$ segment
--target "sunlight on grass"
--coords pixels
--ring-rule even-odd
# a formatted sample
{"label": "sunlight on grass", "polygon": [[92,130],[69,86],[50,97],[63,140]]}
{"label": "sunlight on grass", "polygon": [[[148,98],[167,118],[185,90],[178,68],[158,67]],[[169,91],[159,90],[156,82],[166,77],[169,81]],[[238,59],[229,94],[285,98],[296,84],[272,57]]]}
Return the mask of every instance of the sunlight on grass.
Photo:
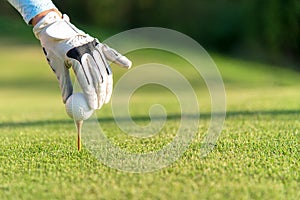
{"label": "sunlight on grass", "polygon": [[[74,124],[65,113],[56,79],[46,62],[41,50],[38,46],[0,46],[1,61],[0,86],[0,149],[0,199],[168,199],[297,199],[300,195],[299,180],[300,102],[300,86],[298,82],[300,73],[286,69],[263,65],[229,58],[214,54],[215,60],[224,78],[227,96],[227,117],[222,134],[213,152],[206,158],[199,157],[203,137],[209,125],[210,98],[202,79],[184,60],[169,54],[150,50],[130,54],[129,57],[134,60],[136,65],[153,60],[160,62],[166,61],[187,77],[197,92],[202,116],[198,133],[188,150],[181,159],[161,171],[144,174],[131,174],[110,169],[99,162],[84,147],[82,152],[76,152],[76,132]],[[143,90],[138,90],[131,99],[131,114],[141,125],[149,122],[148,111],[152,104],[161,103],[172,116],[160,135],[145,140],[133,138],[123,134],[115,125],[111,112],[111,105],[106,105],[97,113],[102,127],[108,131],[108,137],[120,146],[133,152],[144,152],[162,147],[175,136],[180,110],[176,96],[162,88],[148,86]],[[126,71],[113,66],[116,82]]]}

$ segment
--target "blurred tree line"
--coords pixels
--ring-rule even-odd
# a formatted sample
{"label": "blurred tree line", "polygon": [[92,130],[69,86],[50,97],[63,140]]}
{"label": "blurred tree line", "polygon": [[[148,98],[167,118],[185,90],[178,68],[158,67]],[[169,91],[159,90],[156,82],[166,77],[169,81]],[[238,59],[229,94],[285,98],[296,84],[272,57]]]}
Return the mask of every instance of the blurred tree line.
{"label": "blurred tree line", "polygon": [[[204,48],[222,52],[251,58],[264,59],[276,62],[282,59],[297,61],[300,69],[300,0],[194,0],[89,0],[85,1],[75,0],[52,0],[61,10],[73,18],[71,19],[79,22],[98,26],[118,30],[122,30],[139,27],[148,26],[164,27],[174,29],[182,32],[197,40]],[[8,12],[7,7],[3,6],[0,12]]]}

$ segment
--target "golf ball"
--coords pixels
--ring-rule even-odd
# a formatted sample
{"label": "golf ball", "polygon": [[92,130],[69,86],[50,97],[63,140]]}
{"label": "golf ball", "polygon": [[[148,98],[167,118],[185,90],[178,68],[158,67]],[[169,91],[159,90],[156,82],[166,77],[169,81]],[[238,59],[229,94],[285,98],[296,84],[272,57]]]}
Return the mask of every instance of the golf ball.
{"label": "golf ball", "polygon": [[68,99],[65,105],[67,114],[76,121],[80,121],[88,119],[93,113],[93,110],[89,108],[88,104],[83,93],[73,93]]}

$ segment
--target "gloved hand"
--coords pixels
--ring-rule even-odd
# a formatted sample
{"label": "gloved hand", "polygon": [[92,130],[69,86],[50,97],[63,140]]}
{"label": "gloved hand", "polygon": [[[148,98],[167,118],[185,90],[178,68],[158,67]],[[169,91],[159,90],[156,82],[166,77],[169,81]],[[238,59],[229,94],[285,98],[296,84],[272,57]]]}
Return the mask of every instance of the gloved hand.
{"label": "gloved hand", "polygon": [[108,103],[111,97],[113,85],[112,72],[107,60],[115,63],[126,68],[131,68],[131,61],[106,45],[101,43],[96,39],[81,31],[71,24],[69,18],[64,14],[62,19],[56,12],[50,12],[35,25],[33,29],[35,35],[40,41],[49,64],[56,75],[59,83],[62,94],[63,102],[66,103],[68,97],[72,95],[73,91],[72,83],[70,77],[69,68],[73,69],[80,86],[91,109],[100,109],[104,103]]}

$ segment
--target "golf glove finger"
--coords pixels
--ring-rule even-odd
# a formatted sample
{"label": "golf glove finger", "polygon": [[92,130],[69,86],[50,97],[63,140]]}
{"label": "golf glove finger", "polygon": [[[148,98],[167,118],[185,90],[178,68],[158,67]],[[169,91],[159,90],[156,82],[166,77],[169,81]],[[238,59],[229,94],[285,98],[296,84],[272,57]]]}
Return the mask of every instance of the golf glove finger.
{"label": "golf glove finger", "polygon": [[72,95],[73,89],[68,69],[72,68],[74,71],[79,84],[87,100],[88,104],[91,109],[100,109],[104,103],[108,103],[112,93],[113,83],[112,72],[108,62],[108,60],[126,68],[130,68],[132,64],[130,60],[123,56],[115,50],[100,42],[96,39],[83,32],[70,23],[69,18],[64,14],[62,19],[56,12],[50,12],[34,26],[33,30],[36,36],[40,41],[49,64],[56,75],[59,82],[62,94],[63,102],[67,101],[68,97]]}

